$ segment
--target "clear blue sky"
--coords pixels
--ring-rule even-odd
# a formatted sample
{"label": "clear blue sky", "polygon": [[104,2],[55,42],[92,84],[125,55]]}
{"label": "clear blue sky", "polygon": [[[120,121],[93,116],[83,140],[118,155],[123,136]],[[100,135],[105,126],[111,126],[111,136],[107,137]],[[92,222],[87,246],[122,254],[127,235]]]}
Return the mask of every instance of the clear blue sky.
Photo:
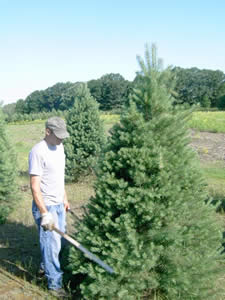
{"label": "clear blue sky", "polygon": [[169,65],[178,66],[186,68],[193,67],[225,71],[225,0],[138,0],[7,0],[0,0],[0,98],[5,104],[14,102],[21,98],[25,99],[32,91],[44,89],[58,82],[67,82],[86,81],[99,78],[103,75],[109,73],[120,73],[125,79],[132,80],[139,68],[136,58],[137,55],[144,55],[145,44],[156,43],[158,50],[158,56],[163,58],[165,66]]}

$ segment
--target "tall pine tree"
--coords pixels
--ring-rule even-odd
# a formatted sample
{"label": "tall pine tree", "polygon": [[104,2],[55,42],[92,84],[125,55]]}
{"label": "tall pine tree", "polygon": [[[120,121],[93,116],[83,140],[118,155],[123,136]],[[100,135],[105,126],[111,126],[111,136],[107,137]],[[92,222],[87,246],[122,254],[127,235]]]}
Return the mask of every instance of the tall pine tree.
{"label": "tall pine tree", "polygon": [[86,84],[80,82],[76,87],[76,96],[74,100],[75,102],[73,108],[69,112],[66,118],[67,127],[70,137],[65,140],[66,168],[66,179],[69,181],[77,181],[81,176],[90,174],[95,168],[105,142],[105,138],[103,125],[100,119],[100,114],[98,108],[98,104],[94,98],[92,97]]}
{"label": "tall pine tree", "polygon": [[83,299],[121,299],[125,300],[140,299],[166,299],[173,300],[180,299],[184,300],[197,299],[217,299],[219,292],[216,285],[223,271],[221,260],[222,226],[213,206],[209,203],[204,181],[198,166],[194,151],[191,149],[186,122],[189,113],[173,105],[173,99],[170,93],[169,70],[162,70],[160,61],[157,59],[155,46],[153,44],[151,52],[146,48],[145,61],[139,58],[141,69],[141,80],[133,95],[130,106],[121,118],[121,122],[114,126],[109,145],[99,171],[96,186],[96,195],[91,198],[87,207],[88,211],[81,222],[77,224],[77,239],[114,269],[115,274],[111,275],[84,257],[78,250],[71,248],[68,259],[67,271],[71,274],[70,280],[75,283],[77,279],[81,279],[75,290],[80,292]]}
{"label": "tall pine tree", "polygon": [[9,142],[8,136],[7,136],[3,113],[0,106],[0,224],[3,224],[6,220],[10,212],[14,209],[18,202],[18,187],[16,181],[17,173],[16,158],[14,150]]}

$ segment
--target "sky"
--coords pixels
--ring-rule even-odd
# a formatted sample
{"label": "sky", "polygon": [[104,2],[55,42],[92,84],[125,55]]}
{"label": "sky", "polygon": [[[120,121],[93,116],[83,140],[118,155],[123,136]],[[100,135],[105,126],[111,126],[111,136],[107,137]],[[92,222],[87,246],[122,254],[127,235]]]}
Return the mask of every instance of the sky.
{"label": "sky", "polygon": [[113,73],[118,73],[128,80],[133,80],[140,68],[137,61],[137,55],[144,57],[145,45],[157,44],[158,57],[163,59],[165,67],[169,65],[185,68],[195,67],[202,69],[220,70],[225,72],[225,0],[219,0],[131,0],[0,0],[0,99],[4,105],[15,102],[20,99],[24,99],[35,90],[43,90],[59,82],[73,82],[97,79],[106,74]]}

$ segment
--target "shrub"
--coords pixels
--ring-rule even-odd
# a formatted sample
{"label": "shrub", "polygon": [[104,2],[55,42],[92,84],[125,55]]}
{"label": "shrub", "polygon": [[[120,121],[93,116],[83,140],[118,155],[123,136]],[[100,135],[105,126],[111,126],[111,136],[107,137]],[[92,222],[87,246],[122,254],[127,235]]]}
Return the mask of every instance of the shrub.
{"label": "shrub", "polygon": [[135,90],[129,107],[121,118],[121,122],[113,127],[111,139],[98,173],[97,182],[95,187],[96,195],[90,199],[84,219],[76,224],[76,239],[115,269],[115,275],[108,274],[97,265],[92,263],[77,250],[72,247],[69,252],[67,270],[67,275],[75,286],[75,293],[81,292],[83,299],[121,299],[125,300],[140,299],[156,299],[156,294],[160,299],[175,300],[216,299],[220,291],[216,285],[223,272],[221,249],[222,241],[222,226],[213,206],[209,203],[204,181],[198,166],[194,152],[189,145],[189,140],[186,123],[189,113],[172,105],[173,100],[168,90],[169,71],[161,69],[160,64],[156,57],[156,50],[153,45],[151,53],[146,49],[146,63],[139,58],[142,79]]}
{"label": "shrub", "polygon": [[17,189],[16,180],[17,172],[16,163],[16,159],[14,151],[8,140],[6,133],[5,123],[4,122],[4,116],[0,107],[0,224],[5,222],[9,214],[13,209],[16,203]]}
{"label": "shrub", "polygon": [[81,176],[90,174],[96,166],[104,144],[105,140],[103,125],[101,121],[97,103],[93,97],[91,96],[86,84],[80,83],[78,88],[74,106],[69,112],[66,118],[67,127],[70,134],[69,138],[65,140],[66,168],[66,180],[71,181],[76,181]]}

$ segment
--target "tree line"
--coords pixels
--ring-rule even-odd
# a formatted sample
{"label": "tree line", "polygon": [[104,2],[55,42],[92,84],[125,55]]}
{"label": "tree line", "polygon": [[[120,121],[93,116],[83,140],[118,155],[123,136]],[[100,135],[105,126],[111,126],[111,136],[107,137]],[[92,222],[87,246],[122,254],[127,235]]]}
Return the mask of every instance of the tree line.
{"label": "tree line", "polygon": [[[175,83],[172,93],[176,102],[189,105],[198,104],[203,108],[225,109],[225,74],[221,71],[217,70],[215,71],[211,70],[194,68],[186,69],[179,67],[174,67],[171,70]],[[5,105],[2,110],[8,115],[19,114],[36,114],[42,112],[46,113],[54,111],[68,111],[73,107],[75,100],[79,95],[79,86],[80,82],[68,82],[64,83],[58,83],[44,90],[37,90],[33,92],[24,99],[19,99],[16,103]],[[87,85],[90,91],[92,97],[94,97],[99,104],[100,110],[104,111],[119,110],[128,103],[130,94],[133,89],[138,84],[141,74],[137,73],[133,81],[128,81],[121,75],[117,73],[112,73],[104,75],[98,79],[88,81]]]}

